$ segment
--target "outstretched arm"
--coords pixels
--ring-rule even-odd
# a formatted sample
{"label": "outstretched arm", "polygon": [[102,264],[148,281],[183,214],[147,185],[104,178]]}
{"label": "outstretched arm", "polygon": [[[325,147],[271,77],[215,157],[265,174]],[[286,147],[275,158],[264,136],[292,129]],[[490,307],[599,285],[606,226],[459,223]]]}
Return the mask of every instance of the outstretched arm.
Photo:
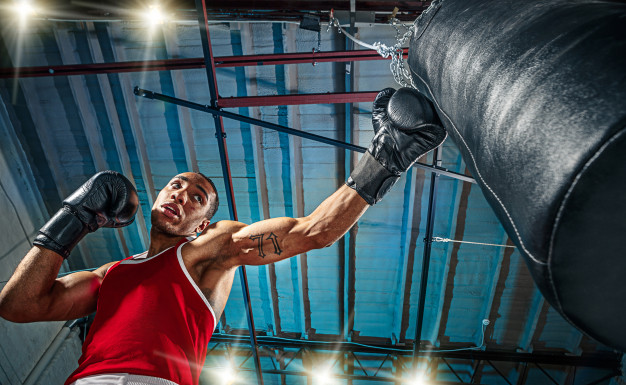
{"label": "outstretched arm", "polygon": [[[447,136],[430,102],[415,89],[404,88],[398,91],[388,88],[378,94],[374,103],[372,123],[376,133],[369,148],[356,166],[346,184],[329,197],[309,216],[302,218],[280,218],[264,220],[248,226],[237,222],[229,222],[212,227],[191,244],[196,257],[200,258],[211,246],[220,245],[219,253],[226,268],[246,264],[256,265],[272,263],[314,249],[330,245],[346,233],[356,222],[369,206],[377,203],[408,168],[421,156],[440,145]],[[217,236],[221,241],[213,243]]]}

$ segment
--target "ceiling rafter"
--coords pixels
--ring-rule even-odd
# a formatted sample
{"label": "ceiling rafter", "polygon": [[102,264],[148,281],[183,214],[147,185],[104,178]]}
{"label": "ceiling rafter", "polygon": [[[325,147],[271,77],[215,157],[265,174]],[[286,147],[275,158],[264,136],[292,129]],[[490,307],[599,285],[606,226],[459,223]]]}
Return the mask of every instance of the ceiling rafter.
{"label": "ceiling rafter", "polygon": [[[496,285],[492,287],[494,291],[493,298],[489,307],[489,312],[485,314],[484,318],[490,321],[491,329],[495,328],[496,323],[500,321],[500,316],[499,311],[501,306],[503,293],[506,286],[506,282],[511,272],[511,258],[516,249],[509,247],[503,249],[500,265],[501,264]],[[509,246],[513,246],[513,242],[506,234],[503,244]],[[485,344],[488,342],[485,339]]]}
{"label": "ceiling rafter", "polygon": [[[104,171],[112,168],[104,157],[101,150],[105,148],[102,139],[100,122],[91,102],[92,99],[87,85],[83,77],[70,77],[68,80],[79,114],[93,161],[97,171]],[[74,64],[81,61],[76,52],[70,40],[69,31],[65,29],[55,28],[54,33],[62,60]],[[117,241],[116,245],[120,247],[120,257],[129,255],[129,250],[125,235],[122,229],[115,229],[114,233]]]}
{"label": "ceiling rafter", "polygon": [[[145,185],[146,191],[146,196],[148,203],[148,207],[152,207],[156,198],[156,190],[154,184],[152,169],[146,146],[146,142],[144,134],[144,129],[138,112],[139,110],[134,95],[130,93],[132,86],[131,78],[129,74],[118,74],[123,92],[126,110],[129,115],[130,124],[137,151],[138,160],[140,165],[141,175]],[[113,53],[117,61],[126,59],[126,54],[124,49],[118,44],[111,44]],[[122,31],[117,29],[112,26],[109,31],[112,41],[120,39],[123,35]]]}
{"label": "ceiling rafter", "polygon": [[[42,212],[48,215],[52,215],[60,204],[57,186],[52,187],[54,190],[51,195],[44,192],[46,185],[49,188],[55,184],[52,180],[52,173],[47,162],[41,160],[37,162],[38,159],[45,159],[45,153],[42,149],[40,140],[36,132],[36,128],[31,116],[19,81],[16,79],[12,81],[4,81],[0,82],[3,87],[0,90],[0,100],[4,105],[14,133],[15,132],[19,145],[23,150],[26,157],[25,162],[40,163],[39,167],[33,170],[33,176],[41,181],[37,187],[37,193],[43,200],[36,203],[41,207]],[[5,44],[4,37],[0,34],[0,55],[6,63],[11,63],[12,59],[8,49]],[[25,112],[29,114],[20,119],[20,115],[26,115]]]}
{"label": "ceiling rafter", "polygon": [[[196,154],[192,129],[190,110],[185,108],[178,108],[178,118],[187,166],[187,170],[194,172],[200,172]],[[165,54],[169,57],[179,57],[180,55],[178,40],[176,33],[176,29],[167,26],[161,29],[164,38],[165,48]],[[187,92],[182,71],[171,71],[175,95],[185,99],[187,98]]]}
{"label": "ceiling rafter", "polygon": [[[508,275],[508,270],[503,275],[502,272],[503,260],[509,259],[514,250],[513,248],[492,248],[491,253],[490,252],[493,266],[491,272],[487,275],[491,277],[481,312],[481,319],[476,321],[481,323],[486,319],[492,329],[496,320],[495,318],[489,318],[493,315],[497,314],[497,312],[494,308],[493,304],[496,296],[498,287],[503,287]],[[477,334],[475,342],[476,346],[481,346],[481,343],[486,343],[486,339],[487,335],[486,330],[488,325],[481,324],[481,333]],[[500,244],[504,244],[510,241],[505,231],[502,228],[502,236]],[[483,329],[486,333],[482,333]],[[482,339],[484,335],[485,340]]]}
{"label": "ceiling rafter", "polygon": [[545,316],[545,312],[547,312],[548,305],[538,289],[535,289],[534,297],[532,302],[528,319],[519,344],[522,351],[529,352],[533,352],[533,343],[538,336],[536,336],[538,330],[541,330],[543,326],[539,326],[540,322],[545,325],[545,319],[541,321]]}
{"label": "ceiling rafter", "polygon": [[[456,274],[459,261],[458,255],[461,243],[454,243],[450,252],[446,254],[446,262],[441,287],[441,293],[438,300],[438,321],[433,332],[433,337],[441,343],[446,330],[453,295],[454,281]],[[472,186],[471,184],[463,183],[459,194],[456,218],[456,222],[450,230],[454,229],[454,239],[458,240],[463,239],[465,229],[469,197]]]}
{"label": "ceiling rafter", "polygon": [[[447,243],[443,248],[439,263],[443,266],[442,270],[439,276],[440,284],[438,290],[438,294],[435,301],[434,311],[435,315],[433,322],[433,326],[430,335],[423,337],[434,345],[440,344],[440,331],[444,309],[447,286],[451,263],[452,253]],[[458,184],[452,188],[452,196],[450,200],[451,211],[449,215],[450,221],[448,222],[446,232],[439,228],[437,235],[444,234],[448,237],[456,239],[453,234],[456,230],[456,226],[459,222],[453,220],[458,216],[460,209],[460,203],[463,196],[463,188],[471,189],[470,185],[463,184],[460,188]],[[460,215],[464,215],[463,210]]]}
{"label": "ceiling rafter", "polygon": [[[291,263],[296,265],[297,293],[294,290],[294,297],[297,297],[297,313],[296,318],[300,332],[301,338],[308,339],[311,326],[311,315],[308,286],[308,274],[307,253],[303,253],[292,259]],[[301,218],[305,217],[303,182],[303,169],[302,138],[291,135],[289,137],[290,157],[292,165],[290,168],[292,185],[291,187],[292,195],[292,201],[295,205],[295,210],[294,215]],[[288,66],[284,67],[285,73],[286,87],[287,92],[297,91],[298,87],[298,66]],[[287,53],[296,51],[296,30],[293,28],[287,28],[285,33],[284,49]],[[297,130],[301,130],[300,107],[291,105],[288,109],[291,120],[290,126]]]}
{"label": "ceiling rafter", "polygon": [[[14,83],[13,87],[19,87],[24,96],[24,100],[33,120],[37,134],[40,140],[44,155],[47,159],[47,163],[56,184],[56,188],[59,195],[59,203],[73,191],[69,185],[65,176],[61,169],[61,164],[60,155],[56,148],[54,141],[52,127],[42,108],[42,103],[37,102],[40,100],[37,90],[37,84],[31,79],[24,79]],[[78,243],[77,247],[83,259],[84,266],[94,266],[93,256],[85,243]],[[74,267],[75,263],[70,259],[70,265]],[[14,92],[18,92],[18,88],[14,88]]]}
{"label": "ceiling rafter", "polygon": [[[255,168],[255,179],[257,195],[262,212],[259,219],[270,219],[268,191],[262,128],[255,126],[250,126],[253,145],[253,152]],[[275,266],[272,264],[257,267],[261,291],[261,296],[267,299],[264,303],[266,307],[265,312],[269,314],[271,322],[272,333],[277,334],[281,332],[281,327],[276,280]],[[254,52],[254,37],[251,24],[242,24],[243,32],[241,35],[243,54],[247,53]],[[258,95],[256,77],[257,71],[255,67],[246,67],[245,72],[246,78],[251,79],[246,86],[248,95]],[[249,110],[252,117],[256,119],[261,119],[261,113],[259,107],[251,107]]]}
{"label": "ceiling rafter", "polygon": [[412,218],[410,226],[410,235],[406,251],[407,255],[406,260],[406,269],[403,278],[402,294],[403,300],[401,304],[401,310],[400,325],[398,337],[399,342],[405,343],[407,337],[406,332],[409,326],[411,303],[411,295],[416,257],[416,251],[420,242],[420,228],[422,212],[422,198],[424,191],[426,176],[425,170],[415,169],[412,171],[414,186],[411,193],[413,196],[413,209]]}
{"label": "ceiling rafter", "polygon": [[419,224],[421,216],[421,210],[415,212],[416,200],[421,199],[421,195],[416,194],[417,187],[417,183],[423,183],[423,179],[418,180],[417,175],[420,172],[416,169],[410,169],[406,174],[406,180],[404,194],[404,206],[401,227],[401,269],[398,273],[395,310],[390,335],[391,340],[396,344],[403,340],[403,325],[408,324],[409,312],[405,307],[410,307],[410,290],[412,282],[415,248],[411,246],[417,241],[416,237],[419,232]]}
{"label": "ceiling rafter", "polygon": [[[120,113],[116,107],[113,94],[109,80],[107,75],[100,74],[96,76],[105,102],[105,106],[113,134],[116,147],[116,152],[119,158],[122,173],[128,177],[134,185],[136,185],[131,166],[128,151],[122,131],[120,120]],[[87,39],[91,55],[94,61],[104,61],[103,54],[99,43],[93,23],[86,23]],[[149,242],[148,232],[142,207],[139,205],[136,218],[142,249],[147,249]],[[118,230],[127,234],[126,237],[132,237],[130,228],[126,227]]]}

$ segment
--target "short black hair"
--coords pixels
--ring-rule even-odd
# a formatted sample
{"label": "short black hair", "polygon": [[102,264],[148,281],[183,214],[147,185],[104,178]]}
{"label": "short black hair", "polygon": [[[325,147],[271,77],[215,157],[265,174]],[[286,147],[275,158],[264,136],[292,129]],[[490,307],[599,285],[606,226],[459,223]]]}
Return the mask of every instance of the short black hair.
{"label": "short black hair", "polygon": [[215,196],[215,197],[212,201],[206,214],[206,218],[210,220],[215,214],[217,212],[219,205],[219,198],[217,190],[215,185],[213,181],[208,177],[202,173],[201,172],[197,172],[195,173],[203,177],[211,186],[214,192]]}

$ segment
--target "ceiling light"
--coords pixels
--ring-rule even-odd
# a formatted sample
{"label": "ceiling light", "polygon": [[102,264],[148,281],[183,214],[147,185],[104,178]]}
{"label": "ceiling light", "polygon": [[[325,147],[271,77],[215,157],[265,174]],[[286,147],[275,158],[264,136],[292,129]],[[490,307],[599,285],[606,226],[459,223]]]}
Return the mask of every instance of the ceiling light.
{"label": "ceiling light", "polygon": [[429,385],[425,378],[424,374],[420,372],[421,373],[417,373],[414,377],[402,382],[405,385]]}
{"label": "ceiling light", "polygon": [[32,5],[30,1],[26,0],[20,0],[22,1],[17,1],[14,5],[14,10],[18,13],[21,18],[26,18],[34,14],[35,13],[35,9]]}
{"label": "ceiling light", "polygon": [[235,370],[233,369],[231,365],[227,365],[229,366],[224,367],[221,373],[221,384],[224,385],[229,385],[234,384],[237,380],[237,374]]}
{"label": "ceiling light", "polygon": [[332,377],[329,371],[325,370],[321,370],[323,371],[319,371],[314,374],[314,385],[332,385],[334,382]]}
{"label": "ceiling light", "polygon": [[152,25],[158,25],[162,24],[166,21],[166,17],[159,5],[150,5],[145,15],[146,20]]}

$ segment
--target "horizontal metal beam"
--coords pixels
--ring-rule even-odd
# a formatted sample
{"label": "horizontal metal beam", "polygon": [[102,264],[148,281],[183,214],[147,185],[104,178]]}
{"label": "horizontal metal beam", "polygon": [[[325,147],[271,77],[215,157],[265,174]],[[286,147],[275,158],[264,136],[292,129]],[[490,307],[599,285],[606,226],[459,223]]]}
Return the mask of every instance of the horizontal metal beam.
{"label": "horizontal metal beam", "polygon": [[[346,62],[359,61],[382,60],[390,60],[390,58],[384,58],[373,50],[349,50],[347,51],[330,51],[290,53],[255,55],[250,55],[223,57],[215,57],[216,67],[258,66],[263,65],[297,64],[306,63],[314,64],[324,62]],[[408,48],[403,48],[403,55],[408,55]]]}
{"label": "horizontal metal beam", "polygon": [[[165,95],[135,87],[134,93],[139,96],[162,101],[205,112],[231,119],[240,121],[254,125],[267,128],[319,142],[362,153],[366,151],[366,148],[352,144],[298,130],[268,122],[229,112],[216,108]],[[474,179],[468,176],[458,173],[450,171],[442,167],[429,165],[415,162],[414,166],[420,168],[456,179],[472,183],[476,183]]]}
{"label": "horizontal metal beam", "polygon": [[[609,352],[580,356],[573,356],[562,354],[534,353],[524,353],[505,351],[488,351],[476,350],[454,351],[420,350],[419,357],[441,357],[449,359],[478,360],[486,360],[502,362],[522,362],[555,365],[602,368],[618,370],[621,366],[621,355]],[[414,353],[411,348],[401,349],[392,346],[378,345],[369,345],[337,341],[327,341],[297,340],[273,337],[257,336],[258,345],[274,348],[289,348],[296,349],[305,348],[311,350],[334,352],[348,352],[378,354],[384,355],[388,354],[398,356],[410,356]],[[249,344],[247,336],[239,335],[214,334],[211,339],[211,343],[240,343],[244,345]]]}
{"label": "horizontal metal beam", "polygon": [[39,77],[62,76],[87,75],[96,74],[138,72],[153,71],[176,70],[205,68],[204,58],[192,58],[188,59],[175,59],[140,61],[130,61],[107,63],[79,64],[73,65],[55,65],[31,67],[22,67],[0,68],[0,78],[18,78]]}
{"label": "horizontal metal beam", "polygon": [[300,94],[238,97],[219,98],[218,105],[223,108],[242,107],[276,106],[287,105],[322,104],[349,103],[367,102],[372,103],[379,92],[354,92],[332,93]]}
{"label": "horizontal metal beam", "polygon": [[[80,64],[72,65],[55,65],[31,67],[12,67],[0,68],[0,78],[16,78],[83,75],[94,74],[179,70],[206,68],[204,57],[194,58],[172,59],[141,61],[131,61],[107,63]],[[272,65],[331,62],[365,61],[374,60],[390,60],[382,57],[374,50],[357,50],[355,51],[333,51],[275,54],[229,56],[215,57],[215,67],[228,67]],[[404,55],[408,54],[408,48],[404,48]]]}

